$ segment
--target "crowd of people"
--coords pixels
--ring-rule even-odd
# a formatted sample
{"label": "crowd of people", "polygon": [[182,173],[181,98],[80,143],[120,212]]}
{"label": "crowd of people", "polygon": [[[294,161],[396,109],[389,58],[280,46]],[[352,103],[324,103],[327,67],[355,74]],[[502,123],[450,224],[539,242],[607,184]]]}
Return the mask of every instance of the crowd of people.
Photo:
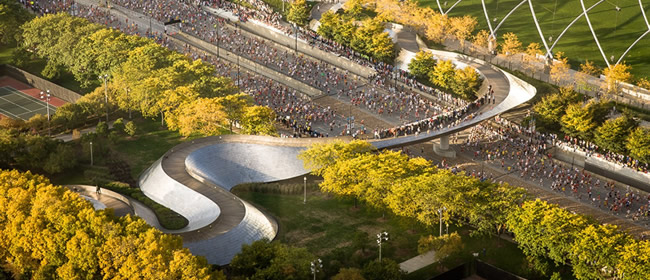
{"label": "crowd of people", "polygon": [[473,153],[474,159],[488,162],[501,167],[507,172],[515,174],[522,178],[556,192],[588,203],[599,208],[621,216],[650,225],[650,194],[642,193],[627,186],[622,186],[611,181],[609,182],[575,166],[554,162],[552,155],[549,151],[552,146],[558,144],[556,135],[538,133],[500,118],[495,118],[494,125],[482,124],[474,127],[462,147],[463,151],[469,151]]}

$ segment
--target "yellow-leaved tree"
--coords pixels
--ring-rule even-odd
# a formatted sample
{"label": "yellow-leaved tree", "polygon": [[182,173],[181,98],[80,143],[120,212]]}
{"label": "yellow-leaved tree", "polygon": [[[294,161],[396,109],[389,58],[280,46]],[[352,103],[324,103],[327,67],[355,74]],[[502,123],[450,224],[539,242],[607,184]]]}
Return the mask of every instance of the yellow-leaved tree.
{"label": "yellow-leaved tree", "polygon": [[471,35],[478,24],[478,23],[475,17],[467,15],[460,17],[451,17],[449,21],[450,27],[451,27],[451,31],[459,42],[463,51],[464,51],[466,41]]}
{"label": "yellow-leaved tree", "polygon": [[563,52],[557,52],[555,55],[555,59],[552,64],[550,70],[550,76],[551,80],[561,86],[567,84],[569,80],[570,76],[569,71],[570,67],[568,63],[568,58],[565,57]]}
{"label": "yellow-leaved tree", "polygon": [[511,32],[509,32],[503,35],[503,42],[501,45],[501,54],[503,54],[507,56],[511,56],[522,52],[522,44],[519,40],[517,35]]}
{"label": "yellow-leaved tree", "polygon": [[28,278],[37,279],[224,279],[224,275],[218,271],[213,271],[204,258],[191,255],[188,249],[182,247],[182,241],[180,237],[165,234],[145,223],[142,219],[128,215],[120,218],[114,217],[111,210],[95,211],[91,204],[72,191],[62,187],[52,185],[45,177],[27,172],[0,171],[0,265],[16,279]]}
{"label": "yellow-leaved tree", "polygon": [[608,93],[613,94],[618,94],[620,91],[620,83],[629,82],[632,78],[632,74],[628,71],[632,68],[624,62],[615,65],[611,65],[603,70],[603,75],[605,75],[605,82],[602,86],[604,90]]}

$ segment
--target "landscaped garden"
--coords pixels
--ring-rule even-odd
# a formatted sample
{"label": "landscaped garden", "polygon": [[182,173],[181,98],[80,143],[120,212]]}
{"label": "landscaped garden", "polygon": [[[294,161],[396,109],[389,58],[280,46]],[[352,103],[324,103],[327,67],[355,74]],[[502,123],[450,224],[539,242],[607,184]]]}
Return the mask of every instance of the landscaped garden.
{"label": "landscaped garden", "polygon": [[[369,262],[378,258],[378,250],[376,234],[385,231],[389,233],[389,241],[382,243],[382,258],[392,259],[399,263],[418,255],[418,242],[421,237],[431,235],[438,236],[439,227],[437,223],[430,227],[425,226],[412,218],[396,216],[388,211],[379,211],[352,198],[340,198],[320,192],[316,184],[319,178],[309,176],[307,202],[303,205],[303,188],[302,177],[282,183],[256,184],[245,184],[232,189],[237,196],[255,205],[275,218],[279,225],[279,233],[275,240],[296,247],[302,247],[323,260],[326,279],[338,273],[340,268],[356,267],[361,268]],[[530,270],[524,254],[505,234],[503,239],[493,235],[470,237],[468,227],[458,227],[451,223],[448,232],[460,232],[463,247],[442,261],[425,267],[421,270],[408,275],[406,279],[425,279],[472,260],[472,253],[479,253],[479,259],[510,272],[531,279],[542,279]],[[447,232],[447,227],[443,222],[443,233]]]}

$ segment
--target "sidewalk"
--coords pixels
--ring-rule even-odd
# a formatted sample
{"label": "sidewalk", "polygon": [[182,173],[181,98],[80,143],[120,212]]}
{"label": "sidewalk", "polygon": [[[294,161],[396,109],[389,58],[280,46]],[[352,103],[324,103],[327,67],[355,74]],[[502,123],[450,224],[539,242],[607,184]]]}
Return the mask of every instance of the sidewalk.
{"label": "sidewalk", "polygon": [[422,254],[400,263],[400,268],[408,274],[423,268],[427,266],[436,262],[437,260],[435,251],[429,251],[428,253]]}

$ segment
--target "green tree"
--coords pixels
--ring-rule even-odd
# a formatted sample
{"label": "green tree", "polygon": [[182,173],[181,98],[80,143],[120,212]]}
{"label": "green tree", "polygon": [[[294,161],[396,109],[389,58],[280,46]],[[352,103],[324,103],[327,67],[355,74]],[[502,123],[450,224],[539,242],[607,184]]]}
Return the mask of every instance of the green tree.
{"label": "green tree", "polygon": [[434,68],[436,64],[436,60],[433,58],[433,54],[429,52],[425,51],[420,51],[416,53],[416,54],[413,60],[409,63],[408,68],[410,73],[416,77],[422,79],[427,79],[428,75]]}
{"label": "green tree", "polygon": [[9,0],[0,0],[0,45],[12,45],[16,44],[16,40],[20,33],[20,26],[31,19],[32,15],[17,2]]}
{"label": "green tree", "polygon": [[341,20],[340,16],[329,10],[321,15],[320,24],[317,33],[322,36],[329,39],[333,39],[338,30],[338,26]]}
{"label": "green tree", "polygon": [[274,124],[276,117],[275,112],[271,108],[263,106],[252,106],[247,108],[243,115],[241,123],[242,129],[242,133],[246,134],[257,135],[274,135],[276,132]]}
{"label": "green tree", "polygon": [[350,45],[350,44],[354,37],[356,32],[357,28],[353,20],[343,19],[338,25],[334,34],[334,40],[340,44],[346,45]]}
{"label": "green tree", "polygon": [[332,276],[332,280],[365,280],[365,279],[362,274],[361,270],[360,270],[356,268],[341,268],[337,274],[333,277]]}
{"label": "green tree", "polygon": [[624,114],[624,115],[615,119],[609,119],[596,129],[594,140],[594,142],[602,148],[618,153],[625,153],[625,140],[629,134],[637,125],[636,121]]}
{"label": "green tree", "polygon": [[368,142],[360,140],[354,140],[348,143],[345,143],[339,140],[328,143],[315,143],[308,149],[301,152],[298,157],[304,162],[305,169],[310,170],[314,174],[318,176],[322,176],[323,172],[329,167],[335,164],[339,161],[342,161],[353,158],[360,154],[366,153],[375,150],[374,146]]}
{"label": "green tree", "polygon": [[230,265],[235,275],[244,277],[250,279],[306,279],[310,277],[309,262],[316,258],[304,248],[298,248],[287,246],[278,242],[272,243],[265,239],[254,241],[251,245],[242,245],[242,251],[233,258]]}
{"label": "green tree", "polygon": [[443,89],[447,90],[451,88],[454,82],[455,71],[455,67],[450,60],[439,60],[433,69],[433,71],[429,72],[429,79],[433,84],[442,88]]}
{"label": "green tree", "polygon": [[99,136],[106,137],[108,133],[108,125],[107,123],[103,121],[99,121],[97,125],[96,124],[96,129],[95,131]]}
{"label": "green tree", "polygon": [[124,131],[126,134],[132,137],[137,133],[137,128],[136,124],[132,121],[130,121],[126,123]]}
{"label": "green tree", "polygon": [[585,105],[578,103],[568,104],[565,115],[561,117],[562,131],[570,135],[575,137],[577,136],[583,139],[591,139],[595,129],[599,124],[603,122],[611,105],[607,102],[597,102],[592,100]]}
{"label": "green tree", "polygon": [[582,216],[572,213],[553,204],[537,199],[537,200],[524,202],[522,206],[508,213],[508,218],[506,223],[509,230],[514,233],[518,245],[523,251],[525,255],[537,259],[547,257],[557,264],[567,264],[573,254],[573,245],[578,238],[580,238],[580,234],[588,225],[588,221]]}
{"label": "green tree", "polygon": [[301,26],[305,26],[308,22],[310,16],[310,12],[308,8],[306,0],[294,0],[290,7],[287,17],[288,20]]}
{"label": "green tree", "polygon": [[368,233],[364,231],[356,231],[353,238],[353,243],[355,248],[359,248],[360,249],[362,253],[364,253],[368,246],[370,239]]}
{"label": "green tree", "polygon": [[630,133],[625,144],[625,146],[629,152],[632,157],[646,163],[650,163],[650,130],[638,127]]}
{"label": "green tree", "polygon": [[402,271],[399,265],[394,261],[390,259],[383,258],[381,262],[374,260],[366,264],[363,268],[362,273],[364,278],[370,280],[399,280],[404,279],[406,272]]}
{"label": "green tree", "polygon": [[346,14],[356,19],[360,19],[359,18],[363,9],[362,2],[361,0],[348,0],[350,1],[346,1],[343,5],[343,9],[344,9]]}
{"label": "green tree", "polygon": [[568,104],[578,102],[580,99],[578,94],[569,87],[561,87],[560,92],[544,96],[541,100],[534,105],[533,109],[542,125],[548,128],[553,128],[559,126],[562,117],[565,113]]}
{"label": "green tree", "polygon": [[187,137],[193,134],[198,134],[206,136],[219,135],[226,124],[226,114],[222,106],[217,98],[199,98],[190,102],[183,103],[177,108],[168,114],[166,119],[169,129],[174,130],[178,130],[180,134]]}
{"label": "green tree", "polygon": [[252,103],[250,96],[244,93],[240,93],[223,97],[218,100],[219,104],[222,106],[228,120],[230,124],[230,130],[232,133],[232,128],[235,122],[243,119],[244,114],[246,110]]}
{"label": "green tree", "polygon": [[59,173],[72,168],[76,165],[76,156],[74,151],[72,147],[65,144],[61,143],[57,145],[55,150],[50,153],[46,160],[43,164],[43,170],[50,174]]}
{"label": "green tree", "polygon": [[474,100],[477,92],[480,86],[482,81],[475,68],[468,66],[462,69],[456,69],[451,86],[452,91],[466,100]]}
{"label": "green tree", "polygon": [[112,128],[113,130],[118,132],[119,133],[123,133],[124,131],[125,126],[123,118],[118,118],[113,122],[113,126]]}
{"label": "green tree", "polygon": [[620,274],[625,276],[625,279],[632,279],[639,280],[646,279],[649,274],[650,276],[650,241],[646,240],[641,241],[631,240],[623,246],[618,248],[619,256],[619,260],[616,269]]}
{"label": "green tree", "polygon": [[264,239],[253,242],[250,245],[246,244],[242,245],[242,249],[231,261],[230,266],[234,274],[242,276],[253,276],[258,271],[270,266],[277,254],[278,247],[280,246],[280,243],[271,243],[268,239]]}
{"label": "green tree", "polygon": [[450,234],[446,234],[437,237],[432,235],[426,236],[421,237],[418,243],[418,253],[424,254],[432,250],[435,251],[436,255],[439,260],[448,256],[462,249],[463,245],[460,235],[455,232]]}
{"label": "green tree", "polygon": [[372,38],[369,50],[372,56],[380,61],[388,63],[392,62],[395,57],[395,46],[391,38],[387,32],[381,32],[383,33],[375,34]]}
{"label": "green tree", "polygon": [[618,273],[617,268],[619,261],[619,257],[617,249],[626,245],[632,241],[631,237],[626,234],[619,231],[615,225],[590,225],[578,234],[579,238],[573,243],[571,261],[574,276],[578,279],[598,279],[615,277]]}

